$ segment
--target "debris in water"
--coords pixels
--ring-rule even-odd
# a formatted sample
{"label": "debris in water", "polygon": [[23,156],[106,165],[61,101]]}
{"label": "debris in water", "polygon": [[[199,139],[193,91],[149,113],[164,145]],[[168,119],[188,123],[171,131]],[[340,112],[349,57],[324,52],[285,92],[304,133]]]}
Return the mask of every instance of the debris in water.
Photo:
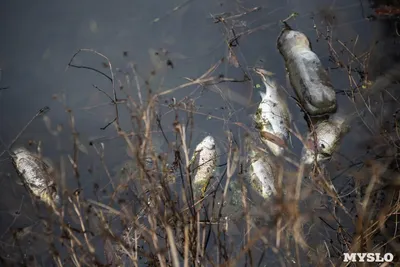
{"label": "debris in water", "polygon": [[286,27],[282,31],[278,38],[277,43],[278,48],[284,59],[288,71],[291,84],[294,89],[300,103],[307,113],[311,116],[320,116],[330,114],[335,112],[337,107],[336,95],[327,72],[323,67],[321,62],[317,55],[311,50],[311,46],[307,36],[300,32],[292,30],[286,23]]}

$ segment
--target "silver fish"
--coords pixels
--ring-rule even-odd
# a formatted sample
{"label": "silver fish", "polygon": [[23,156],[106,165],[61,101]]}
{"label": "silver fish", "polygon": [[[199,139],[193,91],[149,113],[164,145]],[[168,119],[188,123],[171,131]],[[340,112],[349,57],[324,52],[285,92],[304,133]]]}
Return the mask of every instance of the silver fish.
{"label": "silver fish", "polygon": [[275,182],[276,172],[275,165],[272,158],[267,154],[257,151],[257,148],[253,148],[253,144],[251,144],[249,140],[246,140],[246,144],[248,152],[248,159],[250,166],[249,172],[249,176],[248,176],[250,184],[255,191],[259,193],[262,197],[266,199],[276,192],[275,186]]}
{"label": "silver fish", "polygon": [[57,188],[53,177],[50,175],[51,167],[37,156],[36,154],[29,152],[25,147],[20,147],[13,150],[13,164],[15,168],[20,175],[23,180],[23,182],[33,194],[46,204],[52,206],[54,201],[55,205],[60,205],[60,198],[57,192]]}
{"label": "silver fish", "polygon": [[[290,118],[290,114],[286,102],[278,90],[276,83],[272,78],[268,77],[266,71],[259,69],[254,69],[261,77],[265,86],[266,92],[260,92],[262,100],[258,108],[254,117],[256,124],[256,128],[260,131],[261,139],[269,148],[273,153],[274,155],[279,156],[283,154],[284,150],[283,144],[285,144],[289,136]],[[268,140],[263,133],[268,133],[277,137],[284,142],[278,146],[277,142],[272,142],[272,139]]]}
{"label": "silver fish", "polygon": [[289,74],[290,82],[297,96],[300,103],[310,116],[320,116],[330,114],[335,112],[337,108],[337,104],[336,95],[329,77],[320,60],[316,54],[311,50],[311,46],[308,38],[303,33],[286,28],[280,34],[277,41],[277,46],[285,61],[285,64]]}
{"label": "silver fish", "polygon": [[197,191],[201,191],[201,195],[205,192],[207,184],[214,174],[216,169],[217,161],[217,153],[215,141],[213,137],[209,135],[204,138],[196,147],[194,152],[190,163],[194,168],[195,174],[193,179],[193,183]]}
{"label": "silver fish", "polygon": [[314,125],[314,131],[308,134],[307,140],[302,152],[302,161],[306,164],[311,164],[316,161],[319,162],[324,161],[330,159],[333,153],[335,152],[339,145],[342,137],[349,131],[349,119],[342,114],[337,113],[332,116],[327,120],[321,121]]}

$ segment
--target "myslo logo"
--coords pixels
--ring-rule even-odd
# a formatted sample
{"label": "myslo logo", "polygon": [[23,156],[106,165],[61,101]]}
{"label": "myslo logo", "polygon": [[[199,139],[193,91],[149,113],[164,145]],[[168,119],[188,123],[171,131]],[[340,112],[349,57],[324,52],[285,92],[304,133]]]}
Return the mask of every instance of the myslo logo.
{"label": "myslo logo", "polygon": [[382,255],[381,253],[343,253],[344,258],[343,261],[346,262],[392,262],[395,256],[391,253],[386,253]]}

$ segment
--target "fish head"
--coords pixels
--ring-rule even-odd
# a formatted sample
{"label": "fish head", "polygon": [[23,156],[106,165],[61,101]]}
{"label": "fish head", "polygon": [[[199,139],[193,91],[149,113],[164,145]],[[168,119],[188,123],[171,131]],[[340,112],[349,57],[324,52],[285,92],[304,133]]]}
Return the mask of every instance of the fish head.
{"label": "fish head", "polygon": [[307,148],[303,148],[301,159],[301,161],[305,164],[310,165],[316,161],[316,162],[320,162],[327,161],[332,158],[330,154],[321,153],[320,151],[316,151],[315,153],[314,149]]}
{"label": "fish head", "polygon": [[314,134],[309,135],[305,145],[302,152],[302,161],[306,164],[311,164],[315,161],[320,162],[325,161],[330,159],[336,148],[340,137],[340,130],[333,124],[328,122],[324,122],[317,125]]}
{"label": "fish head", "polygon": [[210,136],[206,136],[200,144],[199,143],[200,146],[210,150],[214,150],[215,148],[215,141],[213,137],[209,135]]}
{"label": "fish head", "polygon": [[19,147],[17,148],[12,150],[11,153],[12,161],[15,167],[18,168],[19,165],[22,159],[22,161],[25,159],[29,158],[31,154],[25,147]]}
{"label": "fish head", "polygon": [[19,159],[26,156],[26,155],[30,153],[25,147],[19,147],[14,149],[13,148],[12,153],[13,153],[15,158],[18,159]]}
{"label": "fish head", "polygon": [[[271,77],[275,74],[260,68],[254,68],[253,70],[260,76],[264,84],[265,88],[267,92],[271,90],[275,90],[277,89],[277,85],[275,80]],[[261,98],[263,99],[266,97],[266,93],[262,92],[260,92]]]}

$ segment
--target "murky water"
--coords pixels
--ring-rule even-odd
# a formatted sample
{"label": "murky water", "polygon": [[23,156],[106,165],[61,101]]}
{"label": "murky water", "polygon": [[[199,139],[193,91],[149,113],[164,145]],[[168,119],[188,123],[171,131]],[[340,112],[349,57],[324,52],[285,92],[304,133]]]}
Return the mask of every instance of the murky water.
{"label": "murky water", "polygon": [[[183,77],[198,78],[221,58],[228,55],[226,43],[226,26],[235,26],[235,35],[242,34],[235,49],[238,63],[245,70],[256,65],[275,73],[279,83],[287,87],[289,95],[293,95],[293,91],[286,82],[284,63],[276,47],[276,39],[280,30],[279,22],[294,12],[298,12],[298,17],[290,21],[291,26],[303,32],[310,38],[313,48],[329,71],[334,85],[337,91],[350,89],[348,75],[342,70],[337,70],[330,57],[330,45],[317,33],[321,32],[332,37],[332,46],[337,51],[351,50],[355,54],[359,55],[371,48],[375,40],[381,40],[383,49],[373,48],[374,65],[369,74],[373,77],[390,63],[387,59],[392,50],[391,39],[383,33],[386,26],[379,22],[368,21],[365,17],[371,13],[367,4],[357,0],[307,1],[288,0],[284,1],[192,1],[173,12],[183,1],[172,0],[166,1],[42,1],[38,2],[16,1],[3,1],[0,5],[0,35],[2,40],[0,51],[1,87],[10,86],[7,90],[0,90],[0,136],[8,145],[40,107],[49,106],[52,110],[47,114],[53,129],[58,125],[64,130],[57,136],[51,135],[41,118],[36,119],[16,143],[26,145],[31,140],[36,145],[40,140],[43,153],[57,163],[73,151],[69,112],[65,111],[71,108],[80,141],[88,152],[80,154],[79,161],[82,184],[87,198],[93,197],[93,184],[107,185],[108,181],[96,152],[89,144],[89,140],[101,137],[116,137],[114,126],[100,130],[115,117],[114,107],[110,102],[112,87],[108,79],[96,72],[87,69],[65,68],[77,49],[86,48],[95,50],[108,57],[115,71],[115,78],[124,84],[124,72],[131,72],[131,63],[135,63],[141,86],[145,87],[143,80],[150,77],[150,86],[163,91],[188,81]],[[178,101],[188,95],[194,97],[196,106],[194,142],[198,142],[209,132],[222,143],[226,139],[223,131],[230,129],[237,133],[238,127],[226,121],[239,121],[251,127],[249,115],[253,113],[260,98],[255,85],[261,81],[255,75],[253,83],[239,83],[221,84],[212,91],[194,87],[183,88],[168,96],[167,101],[174,97]],[[13,182],[17,177],[8,159],[1,162],[0,233],[1,238],[11,227],[22,227],[35,221],[33,212],[29,213],[30,201],[23,187]],[[105,141],[106,163],[112,170],[128,158],[123,140],[112,138]],[[105,59],[91,53],[81,53],[74,60],[73,64],[89,66],[109,74]],[[352,158],[358,153],[356,140],[361,142],[360,133],[346,135],[340,153]],[[213,15],[225,12],[239,14],[256,7],[261,9],[231,20],[226,24],[214,22]],[[240,80],[243,76],[243,71],[224,62],[216,73]],[[289,98],[289,104],[295,124],[303,133],[306,129],[306,124],[294,101]],[[174,114],[163,107],[162,125],[167,134],[172,137]],[[122,108],[120,120],[123,126],[129,127],[129,114]],[[346,96],[339,95],[339,108],[350,108]],[[301,149],[300,141],[293,138],[293,152],[298,154]],[[231,95],[224,98],[214,90],[230,90]],[[20,208],[25,212],[16,219],[11,213]],[[78,187],[72,176],[68,183],[69,189]],[[119,99],[125,97],[117,81],[116,86]],[[337,37],[348,47],[343,47],[337,41]],[[136,97],[137,92],[129,92]]]}

